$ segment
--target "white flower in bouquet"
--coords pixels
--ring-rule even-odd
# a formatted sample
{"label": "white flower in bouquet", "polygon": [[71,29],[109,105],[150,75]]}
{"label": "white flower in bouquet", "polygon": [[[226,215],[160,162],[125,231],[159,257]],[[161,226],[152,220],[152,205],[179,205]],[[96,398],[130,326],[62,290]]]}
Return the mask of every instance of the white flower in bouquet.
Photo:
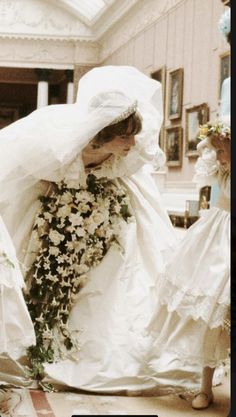
{"label": "white flower in bouquet", "polygon": [[47,212],[44,213],[44,217],[47,221],[48,220],[49,223],[51,223],[53,217],[51,213]]}
{"label": "white flower in bouquet", "polygon": [[63,255],[59,255],[57,258],[58,265],[59,264],[64,264],[67,260],[68,262],[69,257],[64,254]]}
{"label": "white flower in bouquet", "polygon": [[65,239],[65,236],[61,234],[55,230],[50,230],[49,235],[49,239],[51,240],[53,244],[57,246],[58,245]]}
{"label": "white flower in bouquet", "polygon": [[64,192],[61,197],[60,200],[61,204],[69,204],[73,201],[73,197],[70,192]]}
{"label": "white flower in bouquet", "polygon": [[67,187],[70,189],[80,189],[80,184],[78,180],[76,180],[70,179],[72,180],[67,179],[66,182]]}
{"label": "white flower in bouquet", "polygon": [[83,286],[84,286],[87,280],[87,275],[85,274],[83,274],[73,279],[73,284],[77,287],[78,285]]}
{"label": "white flower in bouquet", "polygon": [[93,194],[90,193],[86,190],[81,190],[81,191],[76,193],[75,195],[78,202],[85,203],[90,203],[88,202],[92,203],[94,202],[94,198]]}
{"label": "white flower in bouquet", "polygon": [[57,276],[50,273],[49,273],[45,275],[45,278],[50,281],[54,283],[57,282],[59,281],[57,280],[59,280]]}
{"label": "white flower in bouquet", "polygon": [[84,237],[86,233],[87,232],[83,229],[85,228],[79,227],[76,228],[76,232],[75,232],[77,237]]}
{"label": "white flower in bouquet", "polygon": [[70,217],[69,215],[69,220],[72,226],[72,227],[81,225],[83,222],[83,217],[78,213],[74,214],[76,213],[71,213]]}
{"label": "white flower in bouquet", "polygon": [[42,217],[37,217],[36,222],[35,220],[35,225],[39,227],[44,226],[45,222],[45,219]]}
{"label": "white flower in bouquet", "polygon": [[86,243],[86,241],[82,240],[78,240],[74,242],[73,241],[75,253],[77,253],[81,251],[81,250],[85,250],[87,246]]}
{"label": "white flower in bouquet", "polygon": [[71,251],[74,250],[75,247],[74,242],[68,241],[70,242],[67,242],[65,246],[66,246],[67,249]]}
{"label": "white flower in bouquet", "polygon": [[49,249],[49,254],[57,257],[59,255],[60,251],[58,247],[51,246]]}
{"label": "white flower in bouquet", "polygon": [[78,206],[78,211],[82,213],[86,213],[90,210],[90,206],[87,204],[82,202],[82,204],[81,202]]}
{"label": "white flower in bouquet", "polygon": [[85,264],[76,264],[78,265],[74,265],[74,269],[76,273],[81,274],[83,274],[89,271],[89,267]]}
{"label": "white flower in bouquet", "polygon": [[68,273],[67,269],[65,269],[61,266],[58,266],[56,269],[58,273],[59,274],[63,277],[66,277]]}
{"label": "white flower in bouquet", "polygon": [[63,205],[65,206],[60,207],[57,212],[57,216],[59,217],[66,218],[64,217],[69,217],[71,213],[71,207],[67,205]]}

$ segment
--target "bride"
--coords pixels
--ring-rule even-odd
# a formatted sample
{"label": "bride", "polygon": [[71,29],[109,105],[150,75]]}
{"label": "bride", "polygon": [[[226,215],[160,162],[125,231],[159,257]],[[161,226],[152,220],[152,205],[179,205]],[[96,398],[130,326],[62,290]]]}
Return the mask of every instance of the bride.
{"label": "bride", "polygon": [[[97,392],[137,391],[156,388],[157,380],[147,373],[142,362],[149,347],[150,340],[143,331],[148,323],[158,301],[156,282],[164,271],[165,261],[175,243],[175,235],[155,184],[143,167],[147,163],[159,168],[166,160],[158,144],[158,135],[162,121],[161,85],[132,67],[106,66],[91,70],[80,80],[76,104],[49,106],[38,110],[2,130],[0,134],[0,203],[4,212],[4,218],[13,239],[19,258],[24,264],[26,286],[25,297],[36,334],[36,346],[31,346],[28,351],[33,376],[46,382]],[[172,376],[164,373],[159,382],[170,385]]]}

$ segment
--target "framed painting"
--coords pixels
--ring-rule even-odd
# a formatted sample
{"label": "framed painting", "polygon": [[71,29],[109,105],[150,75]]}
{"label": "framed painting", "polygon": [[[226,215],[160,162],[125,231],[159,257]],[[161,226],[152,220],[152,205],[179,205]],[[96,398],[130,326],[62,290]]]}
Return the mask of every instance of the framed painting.
{"label": "framed painting", "polygon": [[[165,119],[165,107],[166,87],[166,66],[162,66],[164,67],[161,67],[152,73],[151,74],[151,78],[152,78],[160,82],[162,86],[162,90],[163,110],[163,122]],[[159,139],[159,145],[163,151],[164,149],[164,127],[162,126],[161,130],[160,128]]]}
{"label": "framed painting", "polygon": [[197,146],[199,142],[197,138],[199,131],[200,126],[208,122],[209,118],[209,108],[207,104],[203,102],[203,104],[195,106],[186,110],[186,114],[185,145],[185,152],[186,156],[190,157],[199,156],[197,150]]}
{"label": "framed painting", "polygon": [[171,120],[176,119],[180,119],[182,114],[183,89],[183,70],[184,69],[180,68],[179,69],[169,72],[168,99],[168,118]]}
{"label": "framed painting", "polygon": [[209,209],[210,207],[211,188],[211,187],[212,186],[205,186],[201,188],[199,194],[199,210]]}
{"label": "framed painting", "polygon": [[167,166],[172,167],[178,167],[182,166],[182,147],[183,139],[182,134],[183,130],[181,126],[174,126],[176,127],[172,127],[166,128],[165,137],[165,146],[166,162]]}
{"label": "framed painting", "polygon": [[218,96],[220,100],[222,85],[224,80],[230,76],[230,53],[229,51],[221,55],[220,56],[220,61],[219,80],[219,85]]}

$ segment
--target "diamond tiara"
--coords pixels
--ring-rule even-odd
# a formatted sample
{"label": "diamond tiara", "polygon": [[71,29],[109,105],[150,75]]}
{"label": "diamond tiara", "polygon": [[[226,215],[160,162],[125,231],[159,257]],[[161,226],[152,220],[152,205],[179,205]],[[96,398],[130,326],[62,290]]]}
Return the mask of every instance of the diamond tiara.
{"label": "diamond tiara", "polygon": [[135,100],[133,104],[130,106],[116,118],[109,124],[112,125],[113,125],[119,122],[124,120],[130,116],[132,114],[136,112],[137,108],[137,100]]}

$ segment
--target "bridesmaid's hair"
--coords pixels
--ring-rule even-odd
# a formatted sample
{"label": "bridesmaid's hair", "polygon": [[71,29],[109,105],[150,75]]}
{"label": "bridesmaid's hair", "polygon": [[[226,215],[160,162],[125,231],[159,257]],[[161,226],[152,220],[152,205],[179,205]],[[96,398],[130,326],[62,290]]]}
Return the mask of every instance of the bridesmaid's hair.
{"label": "bridesmaid's hair", "polygon": [[142,122],[141,117],[137,112],[133,112],[130,116],[123,120],[119,122],[112,125],[107,126],[104,128],[94,137],[93,142],[93,147],[95,148],[100,147],[104,144],[109,142],[113,140],[113,138],[117,136],[134,135],[138,134],[141,131],[142,127]]}

